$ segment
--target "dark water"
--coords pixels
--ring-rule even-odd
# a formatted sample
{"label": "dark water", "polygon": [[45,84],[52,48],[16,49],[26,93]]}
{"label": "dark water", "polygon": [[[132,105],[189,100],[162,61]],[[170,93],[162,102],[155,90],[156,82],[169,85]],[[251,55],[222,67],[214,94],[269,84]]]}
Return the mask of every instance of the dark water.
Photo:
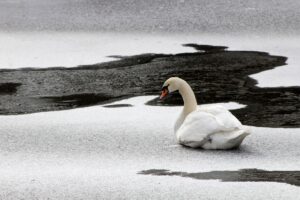
{"label": "dark water", "polygon": [[130,104],[115,104],[111,105],[107,105],[102,107],[109,108],[114,108],[127,107],[132,107],[132,105]]}
{"label": "dark water", "polygon": [[143,175],[166,176],[177,176],[181,177],[197,179],[202,180],[219,180],[223,182],[273,182],[284,183],[300,187],[300,171],[269,171],[258,169],[241,169],[237,171],[220,171],[202,172],[192,173],[176,171],[172,171],[164,169],[150,169],[148,170],[144,170],[137,173]]}
{"label": "dark water", "polygon": [[0,83],[0,94],[14,94],[17,90],[17,88],[22,84],[20,83],[11,83],[7,82],[9,83]]}

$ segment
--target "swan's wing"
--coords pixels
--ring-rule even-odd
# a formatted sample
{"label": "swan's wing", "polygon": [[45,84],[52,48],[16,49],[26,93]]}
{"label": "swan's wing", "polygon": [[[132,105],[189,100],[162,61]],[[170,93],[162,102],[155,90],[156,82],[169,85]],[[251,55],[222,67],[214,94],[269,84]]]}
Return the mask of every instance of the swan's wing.
{"label": "swan's wing", "polygon": [[241,122],[229,111],[224,107],[220,105],[208,105],[206,106],[200,106],[199,110],[198,111],[206,112],[212,114],[220,124],[222,124],[227,131],[232,130],[239,128],[239,130],[242,126]]}
{"label": "swan's wing", "polygon": [[[224,128],[223,124],[220,123],[211,113],[200,111],[194,111],[188,115],[179,129],[177,130],[176,135],[179,142],[180,143],[189,146],[200,146],[205,143],[210,135],[214,133],[221,132]],[[196,143],[194,144],[189,144],[191,143]]]}

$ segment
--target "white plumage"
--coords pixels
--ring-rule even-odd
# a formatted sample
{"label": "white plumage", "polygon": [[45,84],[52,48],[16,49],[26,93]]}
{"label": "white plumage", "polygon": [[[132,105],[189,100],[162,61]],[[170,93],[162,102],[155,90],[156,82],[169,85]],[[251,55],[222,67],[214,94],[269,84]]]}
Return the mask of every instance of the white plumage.
{"label": "white plumage", "polygon": [[216,105],[215,106],[211,105],[207,106],[203,105],[196,110],[187,115],[184,121],[176,132],[176,136],[179,143],[188,146],[195,148],[200,147],[206,149],[230,149],[239,146],[245,137],[249,134],[246,130],[247,128],[241,124],[237,118],[230,113],[227,109],[222,106]]}

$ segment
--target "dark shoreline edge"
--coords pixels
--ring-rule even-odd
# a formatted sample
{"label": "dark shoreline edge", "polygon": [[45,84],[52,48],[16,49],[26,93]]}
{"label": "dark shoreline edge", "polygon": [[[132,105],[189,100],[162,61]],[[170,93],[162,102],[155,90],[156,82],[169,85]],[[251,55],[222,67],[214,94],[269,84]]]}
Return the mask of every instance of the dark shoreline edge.
{"label": "dark shoreline edge", "polygon": [[[4,115],[19,114],[70,109],[80,107],[103,104],[126,98],[143,95],[158,95],[163,81],[171,76],[178,76],[188,81],[194,90],[199,104],[235,101],[242,104],[247,104],[246,108],[232,111],[244,124],[268,127],[300,127],[300,87],[259,88],[255,86],[257,82],[248,76],[286,64],[287,57],[281,56],[273,56],[265,52],[249,51],[231,51],[223,46],[200,45],[196,44],[185,44],[184,46],[195,48],[199,52],[191,53],[167,54],[145,54],[127,57],[117,56],[120,60],[98,64],[84,65],[72,68],[57,67],[40,69],[29,68],[17,69],[0,69],[0,86],[10,83],[16,84],[8,93],[6,87],[0,87],[0,114]],[[177,95],[163,102],[155,100],[148,102],[149,105],[182,105],[182,99]]]}

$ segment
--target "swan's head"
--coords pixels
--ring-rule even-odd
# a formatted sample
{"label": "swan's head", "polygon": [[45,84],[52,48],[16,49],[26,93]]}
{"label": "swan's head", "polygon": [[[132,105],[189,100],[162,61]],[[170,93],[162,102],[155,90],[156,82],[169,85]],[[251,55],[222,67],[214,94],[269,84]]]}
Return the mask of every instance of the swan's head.
{"label": "swan's head", "polygon": [[162,89],[160,97],[160,99],[163,99],[171,93],[179,90],[182,82],[184,80],[177,77],[172,77],[168,79],[164,82]]}

